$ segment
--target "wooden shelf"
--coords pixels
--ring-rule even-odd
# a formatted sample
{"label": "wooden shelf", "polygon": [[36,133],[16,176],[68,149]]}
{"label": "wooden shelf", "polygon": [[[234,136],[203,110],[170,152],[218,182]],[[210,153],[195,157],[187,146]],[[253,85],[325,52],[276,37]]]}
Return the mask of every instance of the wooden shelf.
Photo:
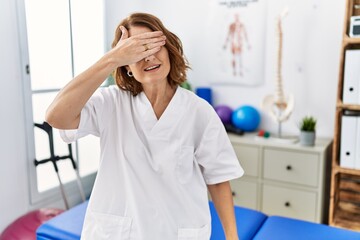
{"label": "wooden shelf", "polygon": [[335,123],[334,137],[333,141],[331,181],[329,215],[329,224],[335,226],[360,231],[360,170],[354,169],[343,168],[339,166],[340,148],[342,140],[341,137],[341,120],[345,110],[356,111],[360,111],[360,105],[352,104],[344,104],[342,101],[343,88],[344,82],[345,52],[349,49],[360,49],[360,38],[350,38],[347,33],[350,23],[350,18],[356,15],[360,15],[360,11],[353,8],[354,4],[359,4],[360,0],[346,0],[346,8],[343,32],[343,38],[339,64],[338,87],[336,108]]}
{"label": "wooden shelf", "polygon": [[333,223],[331,225],[343,228],[350,229],[357,231],[360,231],[360,206],[352,203],[343,202],[339,202],[336,208],[334,215]]}
{"label": "wooden shelf", "polygon": [[343,38],[343,45],[346,45],[344,46],[351,44],[355,44],[353,45],[359,44],[360,46],[360,38],[352,38],[347,35],[346,34]]}
{"label": "wooden shelf", "polygon": [[355,169],[343,168],[339,166],[334,166],[332,172],[333,170],[333,174],[335,174],[340,173],[353,175],[360,176],[360,169]]}
{"label": "wooden shelf", "polygon": [[337,108],[340,108],[344,110],[347,110],[360,111],[360,105],[346,104],[342,104],[344,103],[340,102],[338,103],[337,104]]}
{"label": "wooden shelf", "polygon": [[[334,201],[334,210],[330,224],[334,226],[360,231],[360,177],[359,172],[349,171],[344,172],[344,169],[339,167],[337,168],[340,172],[340,174],[337,174],[336,181],[336,190],[332,196],[332,200]],[[355,173],[358,175],[351,175]]]}

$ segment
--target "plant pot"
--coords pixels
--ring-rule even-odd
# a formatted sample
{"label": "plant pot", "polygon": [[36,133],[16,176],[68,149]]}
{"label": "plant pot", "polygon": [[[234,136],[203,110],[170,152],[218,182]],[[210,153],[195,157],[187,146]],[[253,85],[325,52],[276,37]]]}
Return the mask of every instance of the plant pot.
{"label": "plant pot", "polygon": [[315,144],[316,132],[302,131],[300,133],[300,144],[304,146],[314,146]]}

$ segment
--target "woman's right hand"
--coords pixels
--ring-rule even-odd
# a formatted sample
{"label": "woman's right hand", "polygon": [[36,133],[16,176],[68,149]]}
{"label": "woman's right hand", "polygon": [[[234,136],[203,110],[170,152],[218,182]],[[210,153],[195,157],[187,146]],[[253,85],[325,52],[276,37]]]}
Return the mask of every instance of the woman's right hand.
{"label": "woman's right hand", "polygon": [[139,61],[149,56],[154,54],[160,50],[161,46],[165,45],[165,37],[161,31],[147,32],[129,37],[129,33],[125,27],[121,27],[122,33],[121,37],[117,44],[106,54],[101,59],[77,76],[64,87],[59,93],[53,102],[48,108],[46,116],[46,121],[55,128],[62,129],[74,129],[78,128],[80,120],[80,114],[82,109],[86,103],[99,86],[104,82],[104,80],[115,68],[128,65]]}
{"label": "woman's right hand", "polygon": [[119,41],[116,45],[110,52],[113,59],[116,63],[117,67],[124,66],[135,63],[145,58],[154,54],[160,50],[162,46],[166,44],[166,38],[164,34],[160,31],[148,32],[136,35],[129,37],[128,31],[124,26],[119,26],[122,33],[121,37]]}

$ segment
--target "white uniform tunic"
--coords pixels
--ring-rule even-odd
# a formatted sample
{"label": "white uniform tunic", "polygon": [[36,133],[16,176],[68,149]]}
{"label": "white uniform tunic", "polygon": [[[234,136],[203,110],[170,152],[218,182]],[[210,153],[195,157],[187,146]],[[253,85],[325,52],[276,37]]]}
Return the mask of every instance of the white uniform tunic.
{"label": "white uniform tunic", "polygon": [[211,221],[208,203],[207,184],[214,184],[241,177],[243,172],[222,124],[213,108],[205,101],[190,91],[178,87],[171,101],[158,121],[149,101],[143,92],[133,97],[130,92],[121,90],[116,85],[106,88],[98,89],[83,108],[78,130],[60,130],[61,135],[65,142],[71,142],[88,134],[99,136],[101,145],[101,157],[98,172],[85,217],[82,239],[147,240],[199,239],[208,240],[211,232]]}

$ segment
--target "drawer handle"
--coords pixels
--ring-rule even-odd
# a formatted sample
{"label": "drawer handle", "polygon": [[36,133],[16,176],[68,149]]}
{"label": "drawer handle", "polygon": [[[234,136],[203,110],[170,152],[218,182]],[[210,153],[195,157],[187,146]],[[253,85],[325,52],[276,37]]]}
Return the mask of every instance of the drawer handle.
{"label": "drawer handle", "polygon": [[292,170],[292,166],[291,165],[287,165],[286,168],[286,170],[290,170],[288,171]]}
{"label": "drawer handle", "polygon": [[232,196],[236,197],[234,196],[236,196],[236,192],[232,191]]}
{"label": "drawer handle", "polygon": [[285,202],[284,206],[285,204],[285,207],[290,207],[290,202]]}

